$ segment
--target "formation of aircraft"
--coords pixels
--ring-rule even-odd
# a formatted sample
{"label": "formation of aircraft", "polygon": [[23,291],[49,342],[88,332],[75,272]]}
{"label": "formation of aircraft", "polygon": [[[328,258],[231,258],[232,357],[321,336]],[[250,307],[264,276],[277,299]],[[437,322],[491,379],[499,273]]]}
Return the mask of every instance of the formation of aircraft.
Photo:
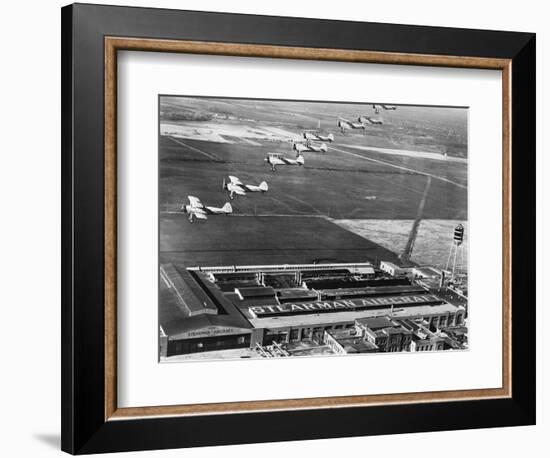
{"label": "formation of aircraft", "polygon": [[366,124],[377,125],[381,125],[383,124],[383,120],[379,118],[374,118],[370,116],[363,115],[358,118],[359,122],[366,125]]}
{"label": "formation of aircraft", "polygon": [[327,145],[324,143],[318,144],[312,143],[309,141],[306,143],[298,142],[293,144],[293,149],[297,151],[298,155],[304,152],[310,151],[313,152],[321,152],[325,153],[329,150],[328,149]]}
{"label": "formation of aircraft", "polygon": [[224,204],[221,208],[203,205],[199,198],[192,196],[188,196],[189,201],[189,205],[182,204],[181,210],[185,213],[189,215],[189,220],[192,224],[194,218],[207,220],[207,215],[226,215],[231,214],[233,210],[231,204],[228,202]]}
{"label": "formation of aircraft", "polygon": [[[277,153],[268,153],[264,161],[271,166],[271,170],[275,172],[277,166],[302,166],[306,163],[302,152],[310,151],[317,152],[328,152],[327,144],[318,142],[334,142],[334,134],[322,135],[317,129],[301,133],[306,142],[295,142],[292,147],[297,153],[297,158],[290,158]],[[182,212],[189,215],[189,222],[193,223],[193,218],[207,220],[209,215],[228,215],[234,211],[231,205],[228,201],[221,207],[205,206],[196,196],[188,196],[189,204],[183,204],[181,208]],[[267,182],[263,181],[258,185],[244,184],[239,178],[229,175],[229,181],[223,180],[222,185],[223,191],[227,191],[231,200],[237,195],[243,196],[250,192],[267,192],[269,188]],[[346,130],[365,129],[367,125],[382,125],[384,120],[365,115],[361,115],[356,122],[339,117],[337,124],[343,134]],[[397,110],[396,106],[380,104],[373,104],[372,107],[376,114],[382,110]],[[375,200],[377,196],[367,196],[366,200]]]}
{"label": "formation of aircraft", "polygon": [[275,173],[277,165],[284,166],[300,166],[304,165],[305,161],[303,155],[299,153],[296,159],[288,158],[276,153],[268,153],[268,154],[265,160],[267,163],[271,165],[271,170]]}
{"label": "formation of aircraft", "polygon": [[229,176],[229,182],[223,181],[222,187],[224,191],[228,191],[230,194],[230,199],[234,199],[235,194],[244,196],[248,192],[260,192],[264,193],[268,191],[268,185],[266,181],[263,181],[258,185],[243,184],[240,179],[234,176]]}
{"label": "formation of aircraft", "polygon": [[327,135],[323,135],[319,133],[316,131],[304,131],[303,134],[304,139],[308,141],[334,142],[334,136],[332,133]]}

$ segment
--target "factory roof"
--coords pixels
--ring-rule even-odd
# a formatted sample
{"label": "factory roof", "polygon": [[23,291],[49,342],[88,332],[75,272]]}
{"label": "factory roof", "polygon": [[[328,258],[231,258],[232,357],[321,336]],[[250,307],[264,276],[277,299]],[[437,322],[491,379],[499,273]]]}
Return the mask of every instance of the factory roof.
{"label": "factory roof", "polygon": [[357,319],[390,316],[393,318],[411,318],[441,314],[448,313],[455,313],[460,308],[448,303],[434,305],[427,305],[411,306],[403,308],[393,307],[393,313],[391,307],[379,309],[346,310],[346,311],[327,313],[321,313],[285,316],[272,316],[261,318],[248,318],[249,322],[255,327],[260,328],[268,328],[321,326],[327,323],[331,323],[335,324],[340,323],[352,322]]}
{"label": "factory roof", "polygon": [[210,298],[206,295],[201,287],[197,283],[190,272],[184,269],[179,270],[172,264],[165,264],[160,267],[161,275],[167,286],[173,290],[179,300],[176,304],[182,311],[185,315],[192,316],[203,314],[217,314],[218,310],[216,306]]}
{"label": "factory roof", "polygon": [[389,294],[412,293],[427,293],[426,289],[418,285],[408,284],[406,285],[392,285],[372,286],[368,286],[360,288],[348,288],[322,289],[318,290],[322,295],[329,296],[340,296],[340,297],[356,295],[362,295],[366,296],[375,295]]}
{"label": "factory roof", "polygon": [[367,327],[372,330],[376,330],[391,327],[396,327],[400,325],[394,322],[387,316],[381,316],[379,317],[374,317],[358,319],[357,321],[358,323]]}
{"label": "factory roof", "polygon": [[216,282],[216,286],[223,292],[234,292],[236,288],[254,287],[259,286],[258,282],[254,280],[239,280],[237,281],[230,281]]}
{"label": "factory roof", "polygon": [[350,275],[342,277],[332,278],[305,279],[304,282],[307,286],[318,290],[320,289],[353,288],[364,288],[381,287],[403,285],[411,285],[410,281],[406,278],[384,278],[380,279],[364,278],[358,278],[355,276]]}
{"label": "factory roof", "polygon": [[378,349],[378,346],[370,342],[358,338],[354,339],[346,339],[337,342],[344,348],[345,352],[349,354],[354,353],[365,353],[375,351]]}
{"label": "factory roof", "polygon": [[163,330],[169,339],[176,339],[221,335],[239,334],[251,332],[250,326],[243,326],[243,322],[229,315],[201,315],[199,316],[181,318],[160,323]]}
{"label": "factory roof", "polygon": [[334,270],[320,271],[306,271],[302,272],[302,278],[304,279],[309,278],[324,277],[328,276],[332,277],[345,276],[350,275],[350,269],[332,269]]}
{"label": "factory roof", "polygon": [[231,272],[229,273],[215,273],[211,274],[216,281],[225,281],[246,280],[244,279],[252,280],[256,279],[256,273],[250,272]]}
{"label": "factory roof", "polygon": [[309,298],[317,298],[317,293],[313,291],[307,289],[301,288],[285,288],[287,289],[277,290],[277,296],[282,300],[287,300]]}
{"label": "factory roof", "polygon": [[[236,332],[244,332],[251,328],[250,324],[230,301],[215,287],[208,280],[208,275],[196,270],[194,281],[196,285],[212,304],[215,304],[218,314],[202,314],[191,316],[187,313],[186,308],[181,306],[181,301],[178,294],[172,283],[165,281],[160,281],[159,323],[166,335],[171,339],[188,336],[192,333],[198,334],[198,330],[207,334],[232,334]],[[172,275],[185,269],[172,266],[170,271]],[[162,265],[161,276],[165,272],[164,268],[169,265]]]}
{"label": "factory roof", "polygon": [[272,287],[256,286],[247,286],[243,287],[235,288],[235,293],[237,293],[241,299],[255,298],[262,297],[275,297],[275,291]]}

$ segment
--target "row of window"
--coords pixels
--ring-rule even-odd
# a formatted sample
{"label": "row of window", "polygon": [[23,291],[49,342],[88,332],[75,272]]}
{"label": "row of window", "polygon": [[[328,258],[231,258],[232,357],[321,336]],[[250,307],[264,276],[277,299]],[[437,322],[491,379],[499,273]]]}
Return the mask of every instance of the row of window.
{"label": "row of window", "polygon": [[[342,324],[329,326],[310,328],[291,328],[289,341],[294,341],[305,340],[313,338],[322,338],[324,331],[347,329],[355,328],[353,323],[346,324]],[[284,331],[266,331],[266,340],[270,341],[274,340],[278,342],[282,342],[287,340],[288,332]]]}
{"label": "row of window", "polygon": [[[427,321],[435,326],[440,326],[440,327],[452,325],[453,321],[453,315],[443,316],[435,316],[430,318],[426,318],[426,322]],[[456,325],[461,325],[463,322],[463,315],[459,313],[456,315],[455,322]]]}
{"label": "row of window", "polygon": [[437,345],[433,344],[429,345],[422,345],[421,347],[417,347],[416,350],[417,351],[427,351],[438,350]]}

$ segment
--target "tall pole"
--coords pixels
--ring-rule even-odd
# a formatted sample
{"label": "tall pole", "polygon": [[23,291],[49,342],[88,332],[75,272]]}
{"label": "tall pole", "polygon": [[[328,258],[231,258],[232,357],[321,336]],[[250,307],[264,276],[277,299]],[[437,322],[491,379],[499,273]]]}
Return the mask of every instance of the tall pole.
{"label": "tall pole", "polygon": [[455,241],[451,242],[451,248],[450,248],[448,257],[445,269],[447,271],[449,270],[451,258],[452,256],[454,246],[455,246],[454,242]]}
{"label": "tall pole", "polygon": [[455,275],[456,266],[458,249],[458,246],[455,241],[454,244],[454,248],[455,246],[454,252],[454,256],[452,270],[451,281],[454,281]]}

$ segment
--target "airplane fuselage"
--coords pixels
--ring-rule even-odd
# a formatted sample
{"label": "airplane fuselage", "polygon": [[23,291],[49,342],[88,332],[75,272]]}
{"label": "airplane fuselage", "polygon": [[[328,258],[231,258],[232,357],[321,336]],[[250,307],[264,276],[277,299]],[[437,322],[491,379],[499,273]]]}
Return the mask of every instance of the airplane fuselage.
{"label": "airplane fuselage", "polygon": [[332,142],[334,141],[334,137],[332,134],[326,135],[317,134],[309,132],[304,132],[303,137],[304,135],[304,139],[308,140],[319,141],[328,142]]}
{"label": "airplane fuselage", "polygon": [[222,214],[227,215],[232,213],[232,208],[230,204],[226,203],[222,208],[217,207],[200,205],[192,205],[188,204],[182,206],[183,213],[189,214],[189,221],[192,222],[194,217],[198,219],[207,219],[207,215],[218,215]]}
{"label": "airplane fuselage", "polygon": [[303,156],[299,155],[297,159],[293,159],[280,156],[276,156],[268,155],[265,159],[267,163],[271,165],[272,171],[276,171],[276,165],[283,165],[300,166],[304,165],[304,160]]}
{"label": "airplane fuselage", "polygon": [[343,133],[346,130],[361,129],[365,129],[365,125],[362,123],[356,123],[348,121],[339,121],[338,125]]}
{"label": "airplane fuselage", "polygon": [[251,185],[239,183],[234,183],[230,182],[225,185],[225,189],[230,192],[230,199],[233,199],[235,194],[240,195],[246,195],[247,192],[261,192],[263,193],[268,191],[268,186],[265,181],[258,185]]}
{"label": "airplane fuselage", "polygon": [[380,125],[384,124],[382,120],[377,118],[373,118],[369,116],[360,116],[358,119],[359,122],[363,124]]}
{"label": "airplane fuselage", "polygon": [[295,143],[294,145],[294,149],[299,153],[308,151],[317,152],[327,152],[328,148],[327,145],[323,143],[318,145],[310,143],[309,144],[309,140],[307,144],[299,143]]}

